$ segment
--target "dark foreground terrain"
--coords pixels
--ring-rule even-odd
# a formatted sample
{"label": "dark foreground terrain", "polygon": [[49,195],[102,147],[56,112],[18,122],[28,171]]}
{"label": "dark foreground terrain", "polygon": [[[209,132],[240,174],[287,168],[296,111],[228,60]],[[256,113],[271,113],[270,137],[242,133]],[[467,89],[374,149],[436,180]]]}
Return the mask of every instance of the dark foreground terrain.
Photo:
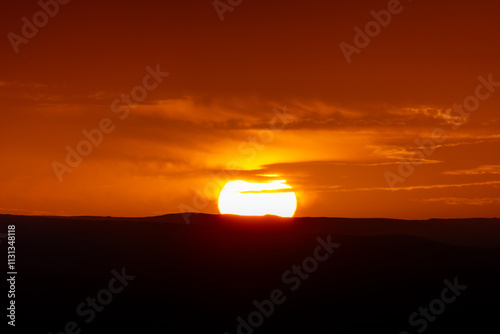
{"label": "dark foreground terrain", "polygon": [[250,218],[199,214],[190,216],[191,224],[186,224],[181,214],[148,218],[50,217],[35,217],[0,215],[1,250],[4,272],[7,277],[7,225],[15,224],[16,238],[15,328],[7,325],[9,287],[4,280],[2,287],[3,325],[9,332],[32,333],[246,333],[499,333],[500,326],[500,219],[406,221],[375,219],[306,218],[284,219],[273,217]]}

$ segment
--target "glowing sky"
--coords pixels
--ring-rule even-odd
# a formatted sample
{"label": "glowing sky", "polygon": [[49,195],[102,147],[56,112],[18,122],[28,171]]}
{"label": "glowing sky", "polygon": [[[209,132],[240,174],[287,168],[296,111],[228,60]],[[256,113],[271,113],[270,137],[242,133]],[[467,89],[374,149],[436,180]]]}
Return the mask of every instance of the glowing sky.
{"label": "glowing sky", "polygon": [[[193,209],[208,213],[218,213],[216,196],[226,180],[266,181],[274,173],[297,191],[297,216],[387,217],[408,218],[500,216],[500,86],[476,88],[491,75],[492,81],[500,83],[500,6],[497,1],[401,1],[402,10],[348,63],[339,45],[343,42],[354,45],[355,29],[373,20],[371,12],[386,9],[388,1],[277,1],[245,0],[220,19],[211,1],[69,1],[16,53],[7,34],[22,34],[23,16],[30,18],[41,8],[36,1],[1,1],[0,28],[5,36],[0,44],[0,144],[0,213],[21,214],[148,216]],[[83,160],[59,179],[53,169],[54,160],[64,165],[68,146],[74,148],[87,137],[81,131],[102,127],[109,131]],[[456,127],[457,111],[445,111],[479,93],[479,106]],[[400,176],[401,160],[416,150],[423,152],[412,171]],[[425,154],[416,142],[431,138],[438,128],[446,138]],[[122,97],[133,93],[144,98],[128,108]],[[392,189],[387,181],[387,171],[404,179]],[[155,79],[151,73],[158,69],[169,74]]]}

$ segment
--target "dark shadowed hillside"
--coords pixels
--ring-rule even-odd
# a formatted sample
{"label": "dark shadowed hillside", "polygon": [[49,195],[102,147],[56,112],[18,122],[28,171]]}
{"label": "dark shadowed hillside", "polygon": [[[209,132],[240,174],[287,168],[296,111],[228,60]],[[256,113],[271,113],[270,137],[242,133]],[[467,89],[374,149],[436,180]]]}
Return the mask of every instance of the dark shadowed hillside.
{"label": "dark shadowed hillside", "polygon": [[[71,217],[0,216],[0,232],[5,233],[8,224],[15,224],[18,275],[16,285],[16,333],[59,333],[133,333],[238,333],[238,318],[242,317],[247,324],[240,328],[239,333],[392,333],[424,331],[428,333],[486,333],[500,330],[497,320],[500,308],[500,219],[406,221],[377,219],[306,218],[282,219],[275,217],[247,217],[204,215],[191,215],[189,225],[180,214],[146,218]],[[98,304],[93,312],[86,299],[99,295],[106,305]],[[109,281],[122,274],[123,286],[115,278],[110,302],[103,289],[111,290]],[[430,304],[438,314],[419,315],[419,307],[428,308]],[[261,322],[254,301],[263,307]],[[4,238],[0,246],[4,255],[7,246]],[[294,265],[301,266],[300,273],[294,271]],[[274,296],[280,303],[267,302]],[[408,320],[416,312],[412,325]],[[449,286],[455,286],[455,294]],[[252,321],[259,326],[248,325]]]}

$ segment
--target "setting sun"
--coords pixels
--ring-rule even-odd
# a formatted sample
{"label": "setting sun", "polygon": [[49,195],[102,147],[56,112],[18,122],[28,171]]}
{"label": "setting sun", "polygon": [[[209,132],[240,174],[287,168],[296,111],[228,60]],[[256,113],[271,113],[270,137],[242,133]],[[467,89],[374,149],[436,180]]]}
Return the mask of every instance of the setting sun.
{"label": "setting sun", "polygon": [[239,180],[237,181],[231,181],[226,184],[220,193],[218,203],[220,214],[231,214],[255,216],[270,215],[274,215],[284,217],[293,217],[297,206],[297,201],[295,193],[291,190],[291,186],[287,185],[285,180],[278,180],[267,182],[248,182]]}

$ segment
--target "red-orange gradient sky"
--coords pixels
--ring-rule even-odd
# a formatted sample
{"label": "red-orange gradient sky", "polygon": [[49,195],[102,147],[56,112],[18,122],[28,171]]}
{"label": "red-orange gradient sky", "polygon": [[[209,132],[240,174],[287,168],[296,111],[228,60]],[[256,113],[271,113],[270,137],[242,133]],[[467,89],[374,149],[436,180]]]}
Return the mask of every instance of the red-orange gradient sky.
{"label": "red-orange gradient sky", "polygon": [[[41,7],[36,1],[5,0],[0,3],[0,27],[4,37],[0,45],[0,141],[0,213],[22,214],[148,216],[194,209],[208,213],[218,213],[214,185],[221,187],[228,174],[232,179],[255,180],[266,174],[277,174],[297,190],[299,216],[388,217],[397,218],[500,217],[500,83],[500,8],[498,1],[402,0],[399,5],[393,1],[391,21],[347,60],[339,45],[344,42],[354,46],[355,26],[364,30],[367,23],[374,20],[371,12],[387,9],[389,1],[279,1],[245,0],[226,11],[222,22],[211,1],[121,1],[71,0],[60,8],[36,34],[14,47],[11,32],[21,37],[24,17],[31,21]],[[96,129],[103,120],[109,133],[103,133],[102,142],[72,170],[56,176],[54,162],[66,164],[67,146],[75,149],[85,137],[82,131]],[[170,74],[146,79],[147,96],[133,108],[116,99],[143,84],[144,77],[157,68]],[[419,148],[414,140],[431,140],[435,128],[447,137],[433,139],[436,147]],[[472,110],[466,118],[452,107],[465,101]],[[286,126],[275,115],[287,108]],[[413,158],[414,165],[407,165],[410,152],[421,152]],[[395,182],[392,190],[386,176]],[[278,130],[268,130],[272,122]]]}

